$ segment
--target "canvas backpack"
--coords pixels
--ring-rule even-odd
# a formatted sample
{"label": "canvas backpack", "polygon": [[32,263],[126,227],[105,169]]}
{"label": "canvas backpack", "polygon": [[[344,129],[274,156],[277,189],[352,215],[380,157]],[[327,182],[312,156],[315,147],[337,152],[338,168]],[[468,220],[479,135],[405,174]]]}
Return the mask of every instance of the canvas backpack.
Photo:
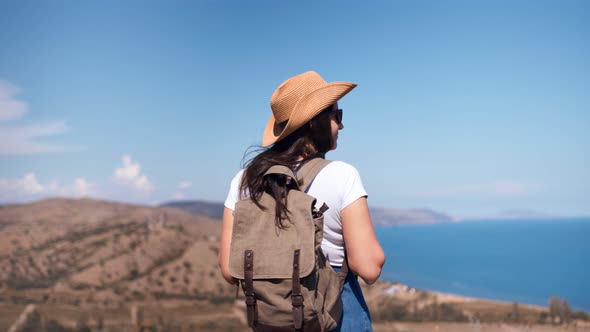
{"label": "canvas backpack", "polygon": [[287,204],[289,220],[283,220],[287,228],[281,229],[275,226],[275,200],[267,193],[262,194],[259,201],[266,209],[261,209],[249,198],[238,201],[234,211],[234,220],[230,250],[230,259],[229,268],[231,275],[239,280],[245,294],[248,325],[255,331],[329,331],[337,327],[342,314],[341,293],[348,269],[345,259],[340,272],[335,272],[322,252],[321,243],[323,236],[323,214],[328,208],[325,202],[319,209],[315,208],[316,199],[305,192],[315,177],[329,162],[320,157],[306,162],[299,170],[296,177],[291,170],[284,166],[272,166],[264,175],[281,174],[292,178],[297,183],[287,193]]}

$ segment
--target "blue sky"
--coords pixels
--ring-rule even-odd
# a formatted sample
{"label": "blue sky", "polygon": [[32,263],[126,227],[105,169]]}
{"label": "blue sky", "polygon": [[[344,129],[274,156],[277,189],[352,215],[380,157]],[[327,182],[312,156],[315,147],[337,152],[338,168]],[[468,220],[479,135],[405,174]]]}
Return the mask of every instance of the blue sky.
{"label": "blue sky", "polygon": [[507,210],[522,209],[567,216],[590,215],[590,4],[586,1],[381,1],[367,3],[326,1],[319,2],[141,1],[1,1],[0,10],[0,202],[19,202],[54,196],[89,196],[106,199],[151,204],[180,198],[222,201],[248,147],[260,143],[263,129],[270,114],[269,99],[274,89],[286,78],[313,68],[329,81],[353,81],[360,85],[342,100],[345,128],[340,134],[338,150],[327,155],[329,159],[347,161],[359,169],[372,206],[399,208],[430,208],[459,217],[488,215]]}

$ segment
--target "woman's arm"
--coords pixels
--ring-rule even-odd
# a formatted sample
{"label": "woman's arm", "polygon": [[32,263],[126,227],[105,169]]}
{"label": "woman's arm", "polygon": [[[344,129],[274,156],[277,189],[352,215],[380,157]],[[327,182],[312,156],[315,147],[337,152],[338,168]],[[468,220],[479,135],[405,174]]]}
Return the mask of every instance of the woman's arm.
{"label": "woman's arm", "polygon": [[343,209],[340,214],[342,224],[344,241],[348,258],[348,265],[350,269],[364,280],[368,284],[374,283],[380,276],[382,267],[385,261],[385,255],[376,237],[372,223],[367,202],[366,197],[361,197]]}
{"label": "woman's arm", "polygon": [[222,228],[220,240],[220,246],[219,250],[218,263],[224,278],[228,283],[232,284],[236,284],[236,279],[232,277],[229,271],[229,257],[233,226],[233,211],[226,207],[224,209],[222,223]]}

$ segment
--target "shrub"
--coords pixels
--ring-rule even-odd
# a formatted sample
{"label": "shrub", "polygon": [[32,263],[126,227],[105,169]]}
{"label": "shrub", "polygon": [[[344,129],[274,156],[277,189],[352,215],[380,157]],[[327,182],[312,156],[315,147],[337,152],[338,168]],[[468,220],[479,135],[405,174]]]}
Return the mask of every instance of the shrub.
{"label": "shrub", "polygon": [[571,318],[574,319],[578,320],[589,321],[590,319],[590,315],[582,311],[577,311],[572,313]]}
{"label": "shrub", "polygon": [[539,314],[537,321],[538,324],[545,324],[548,317],[548,316],[547,312],[544,311]]}

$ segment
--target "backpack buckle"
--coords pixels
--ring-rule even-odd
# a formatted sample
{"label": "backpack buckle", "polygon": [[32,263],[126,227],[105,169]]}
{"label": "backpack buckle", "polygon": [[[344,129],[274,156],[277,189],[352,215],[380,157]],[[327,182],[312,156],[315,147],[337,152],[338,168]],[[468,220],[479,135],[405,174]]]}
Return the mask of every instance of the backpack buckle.
{"label": "backpack buckle", "polygon": [[302,294],[293,294],[291,297],[292,301],[292,305],[295,307],[299,307],[303,306],[303,298]]}
{"label": "backpack buckle", "polygon": [[256,299],[254,295],[246,295],[246,304],[249,306],[255,306],[256,304]]}
{"label": "backpack buckle", "polygon": [[293,294],[291,297],[292,299],[293,311],[293,316],[294,326],[296,330],[298,330],[302,328],[303,324],[303,315],[304,317],[303,308],[303,297],[301,293],[297,294]]}
{"label": "backpack buckle", "polygon": [[247,315],[248,326],[253,328],[255,323],[257,320],[257,312],[256,299],[254,295],[252,294],[248,294],[250,295],[246,295]]}

